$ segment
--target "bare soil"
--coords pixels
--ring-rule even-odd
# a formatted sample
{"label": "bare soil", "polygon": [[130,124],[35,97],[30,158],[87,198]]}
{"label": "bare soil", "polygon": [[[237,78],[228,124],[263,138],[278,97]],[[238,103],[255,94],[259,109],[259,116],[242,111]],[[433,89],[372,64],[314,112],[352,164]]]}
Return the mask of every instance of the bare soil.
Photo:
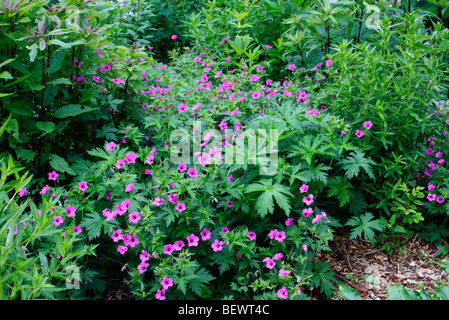
{"label": "bare soil", "polygon": [[[448,284],[448,278],[442,266],[448,256],[435,256],[436,247],[415,238],[408,239],[402,242],[394,252],[386,253],[382,246],[374,247],[367,241],[356,239],[350,240],[346,237],[335,237],[331,244],[333,251],[329,254],[320,257],[329,262],[337,280],[343,285],[353,287],[364,300],[387,300],[387,286],[401,284],[408,290],[420,290],[417,284],[422,284],[424,290],[429,293],[435,290],[435,284]],[[332,299],[344,299],[338,295],[337,289]]]}

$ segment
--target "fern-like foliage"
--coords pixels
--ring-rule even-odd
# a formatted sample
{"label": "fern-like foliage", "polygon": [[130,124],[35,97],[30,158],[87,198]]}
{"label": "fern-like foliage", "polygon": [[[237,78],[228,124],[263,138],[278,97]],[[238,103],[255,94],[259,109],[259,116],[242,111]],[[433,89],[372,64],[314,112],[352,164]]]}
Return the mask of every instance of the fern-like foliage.
{"label": "fern-like foliage", "polygon": [[381,231],[384,229],[384,225],[380,221],[379,219],[374,219],[373,213],[367,212],[365,214],[360,216],[354,217],[348,220],[346,224],[348,226],[352,226],[351,234],[349,239],[354,239],[358,237],[363,238],[369,241],[374,244],[376,241],[375,234],[374,230]]}
{"label": "fern-like foliage", "polygon": [[328,196],[331,197],[335,197],[339,200],[340,206],[341,207],[342,207],[350,202],[351,198],[355,198],[354,197],[351,192],[352,187],[353,188],[352,184],[348,181],[347,180],[346,176],[337,176],[329,179],[328,183],[329,189]]}
{"label": "fern-like foliage", "polygon": [[293,196],[290,191],[289,188],[279,183],[273,184],[273,179],[266,179],[253,184],[248,185],[246,189],[245,193],[262,192],[258,197],[255,202],[255,206],[259,215],[263,218],[269,213],[272,214],[274,211],[274,202],[282,209],[283,209],[287,216],[289,215],[291,208],[288,196]]}
{"label": "fern-like foliage", "polygon": [[359,150],[355,150],[357,151],[351,152],[350,156],[342,160],[341,159],[342,168],[346,171],[346,175],[348,179],[350,179],[356,176],[360,173],[361,168],[367,173],[370,178],[374,180],[375,178],[373,171],[371,166],[377,164],[370,158],[366,158],[364,153]]}

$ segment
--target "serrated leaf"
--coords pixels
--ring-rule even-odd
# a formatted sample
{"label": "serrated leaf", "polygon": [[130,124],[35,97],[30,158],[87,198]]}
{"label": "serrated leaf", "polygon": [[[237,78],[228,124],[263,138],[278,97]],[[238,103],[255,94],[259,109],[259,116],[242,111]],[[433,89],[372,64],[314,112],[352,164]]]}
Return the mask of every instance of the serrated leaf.
{"label": "serrated leaf", "polygon": [[276,199],[276,204],[282,209],[283,209],[287,216],[289,215],[291,208],[288,197],[286,196],[293,196],[290,191],[288,187],[285,186],[278,183],[272,184],[272,179],[266,179],[257,183],[247,186],[245,193],[258,192],[264,192],[256,199],[255,206],[258,212],[263,219],[267,213],[274,213],[274,202]]}
{"label": "serrated leaf", "polygon": [[347,179],[345,176],[335,176],[337,177],[332,177],[328,182],[329,189],[328,196],[332,197],[336,197],[339,201],[340,205],[340,207],[342,207],[350,202],[351,197],[353,197],[351,192],[350,189],[352,189],[352,185]]}
{"label": "serrated leaf", "polygon": [[364,169],[364,170],[368,175],[371,179],[375,179],[375,177],[371,167],[371,165],[377,164],[369,158],[365,158],[365,154],[357,149],[355,152],[351,152],[350,156],[345,159],[341,161],[342,167],[346,172],[346,176],[350,179],[358,175],[360,171],[360,168]]}
{"label": "serrated leaf", "polygon": [[76,173],[75,171],[71,169],[67,161],[63,158],[59,156],[54,154],[50,154],[49,160],[50,165],[54,170],[67,173],[71,175],[76,175]]}

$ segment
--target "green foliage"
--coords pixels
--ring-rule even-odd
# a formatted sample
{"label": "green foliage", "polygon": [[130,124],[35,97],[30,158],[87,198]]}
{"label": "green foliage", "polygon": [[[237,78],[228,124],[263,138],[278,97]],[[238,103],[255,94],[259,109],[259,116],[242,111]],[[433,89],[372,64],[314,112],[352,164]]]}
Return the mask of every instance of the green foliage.
{"label": "green foliage", "polygon": [[363,238],[370,241],[371,243],[375,244],[376,240],[375,235],[375,231],[381,231],[384,229],[384,225],[380,221],[379,219],[374,219],[372,212],[366,212],[364,215],[353,217],[347,221],[346,225],[353,227],[350,235],[349,239],[354,239],[358,237]]}
{"label": "green foliage", "polygon": [[[329,264],[317,258],[331,250],[329,244],[340,219],[351,228],[350,239],[363,238],[376,245],[378,238],[417,231],[421,237],[441,245],[447,235],[449,176],[444,157],[449,151],[447,140],[448,54],[447,3],[439,1],[393,3],[374,1],[225,0],[215,1],[90,1],[54,2],[5,0],[0,5],[0,113],[3,123],[0,128],[1,162],[0,200],[1,298],[82,298],[106,290],[109,273],[89,257],[97,247],[105,260],[116,262],[130,291],[139,299],[308,299],[317,291],[328,299],[338,287]],[[433,295],[396,286],[389,289],[391,298],[426,299],[446,297],[448,291],[441,286]],[[63,286],[72,265],[85,284],[80,292]],[[340,286],[340,296],[358,300],[355,291]],[[437,254],[447,253],[447,247],[441,246]]]}

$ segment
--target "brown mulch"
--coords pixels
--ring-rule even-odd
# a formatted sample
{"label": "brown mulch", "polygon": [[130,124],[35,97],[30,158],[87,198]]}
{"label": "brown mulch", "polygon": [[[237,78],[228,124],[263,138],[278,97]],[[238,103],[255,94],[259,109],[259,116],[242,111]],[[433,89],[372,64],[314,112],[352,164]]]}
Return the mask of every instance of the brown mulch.
{"label": "brown mulch", "polygon": [[[435,284],[448,284],[448,278],[441,265],[448,256],[434,256],[436,248],[432,245],[416,239],[416,237],[403,242],[400,247],[389,255],[381,246],[373,247],[369,242],[359,239],[350,240],[346,237],[335,237],[331,244],[332,252],[321,258],[329,262],[337,280],[343,285],[353,287],[364,300],[387,300],[387,290],[389,285],[402,284],[407,290],[419,290],[418,284],[422,284],[428,294],[435,290]],[[338,289],[331,298],[340,300],[344,298],[338,296]]]}

